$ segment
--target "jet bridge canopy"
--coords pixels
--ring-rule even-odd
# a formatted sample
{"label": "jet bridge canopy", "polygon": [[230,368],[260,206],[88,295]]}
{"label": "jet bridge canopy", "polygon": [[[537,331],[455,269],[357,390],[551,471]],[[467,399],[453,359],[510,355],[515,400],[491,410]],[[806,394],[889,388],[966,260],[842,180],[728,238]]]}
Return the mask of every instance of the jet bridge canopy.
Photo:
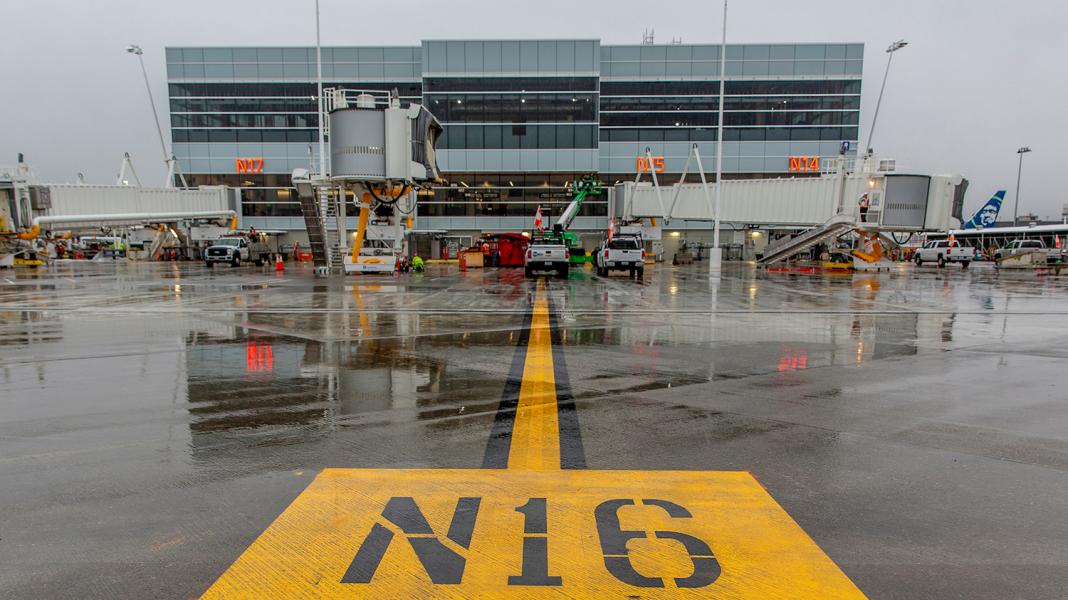
{"label": "jet bridge canopy", "polygon": [[[887,230],[900,231],[943,231],[954,227],[960,218],[960,198],[968,183],[959,175],[921,175],[843,170],[838,173],[816,177],[737,180],[725,180],[721,183],[720,222],[775,226],[818,226],[839,214],[851,214],[859,217],[859,200],[866,194],[869,199],[869,222]],[[714,219],[701,183],[683,183],[658,191],[651,182],[627,182],[614,186],[615,213],[627,221],[657,217],[668,223],[676,219],[709,221]]]}

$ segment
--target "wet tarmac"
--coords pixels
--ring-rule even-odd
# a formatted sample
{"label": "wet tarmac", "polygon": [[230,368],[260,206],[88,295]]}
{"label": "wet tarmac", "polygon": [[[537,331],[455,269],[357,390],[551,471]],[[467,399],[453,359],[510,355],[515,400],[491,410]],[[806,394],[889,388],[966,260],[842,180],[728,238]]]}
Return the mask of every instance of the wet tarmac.
{"label": "wet tarmac", "polygon": [[[61,263],[43,270],[0,271],[0,598],[188,598],[201,596],[324,468],[480,469],[537,291],[518,269],[458,271],[435,265],[424,275],[315,279],[308,268],[207,270],[196,264]],[[1068,404],[1064,389],[1068,351],[1068,278],[1002,273],[981,264],[966,270],[906,266],[885,274],[771,274],[740,263],[711,278],[699,264],[648,268],[643,282],[573,270],[569,280],[546,279],[555,347],[563,353],[577,424],[583,463],[590,470],[748,471],[863,593],[873,598],[1065,598],[1068,584]]]}

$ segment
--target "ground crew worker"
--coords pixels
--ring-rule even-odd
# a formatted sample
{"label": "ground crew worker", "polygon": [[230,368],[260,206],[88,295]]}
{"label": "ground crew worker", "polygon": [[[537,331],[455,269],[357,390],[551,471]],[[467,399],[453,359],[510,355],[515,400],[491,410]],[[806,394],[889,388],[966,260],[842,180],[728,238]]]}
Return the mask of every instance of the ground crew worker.
{"label": "ground crew worker", "polygon": [[416,272],[422,272],[424,268],[424,262],[422,258],[418,255],[412,258],[412,269]]}
{"label": "ground crew worker", "polygon": [[866,193],[861,196],[859,202],[859,206],[861,221],[866,223],[866,217],[870,204],[869,195]]}

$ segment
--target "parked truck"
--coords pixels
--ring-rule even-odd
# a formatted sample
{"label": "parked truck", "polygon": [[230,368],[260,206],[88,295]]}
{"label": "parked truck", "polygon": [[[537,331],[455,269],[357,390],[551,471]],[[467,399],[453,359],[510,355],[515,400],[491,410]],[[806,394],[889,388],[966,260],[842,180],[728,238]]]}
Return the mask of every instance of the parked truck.
{"label": "parked truck", "polygon": [[552,271],[562,278],[568,278],[570,262],[570,252],[563,242],[558,237],[548,236],[534,236],[526,250],[524,268],[526,277],[533,277],[536,272],[543,271]]}
{"label": "parked truck", "polygon": [[960,263],[963,268],[967,268],[972,261],[976,259],[976,249],[967,246],[963,246],[955,240],[936,240],[928,242],[922,247],[916,250],[913,258],[916,265],[920,266],[925,262],[936,262],[939,267],[944,267],[947,263],[954,262]]}
{"label": "parked truck", "polygon": [[619,270],[628,271],[631,277],[643,278],[644,272],[644,262],[645,254],[641,236],[632,234],[617,234],[613,237],[604,239],[595,252],[595,266],[598,275],[607,276],[611,270]]}
{"label": "parked truck", "polygon": [[258,267],[270,262],[272,254],[267,245],[257,236],[234,236],[220,238],[205,249],[203,257],[206,266],[210,268],[219,263],[228,263],[235,267],[240,266],[242,262],[254,262]]}
{"label": "parked truck", "polygon": [[1039,262],[1043,260],[1048,263],[1053,263],[1057,262],[1061,259],[1060,252],[1048,249],[1045,244],[1041,239],[1020,239],[1010,241],[1007,245],[997,250],[994,255],[994,260],[999,261],[1003,259],[1028,253],[1035,253],[1041,255]]}

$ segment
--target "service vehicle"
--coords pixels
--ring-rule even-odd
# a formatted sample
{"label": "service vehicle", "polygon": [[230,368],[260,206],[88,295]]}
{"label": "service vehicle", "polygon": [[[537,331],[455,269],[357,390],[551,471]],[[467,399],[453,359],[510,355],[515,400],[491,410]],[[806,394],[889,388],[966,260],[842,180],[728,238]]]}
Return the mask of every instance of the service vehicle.
{"label": "service vehicle", "polygon": [[628,271],[631,277],[643,278],[645,253],[640,235],[626,234],[618,234],[604,240],[595,252],[595,267],[598,275],[607,276],[609,271],[616,270]]}
{"label": "service vehicle", "polygon": [[524,270],[526,277],[533,277],[536,271],[552,271],[562,278],[568,278],[570,263],[570,252],[562,241],[554,237],[539,237],[533,237],[526,251],[525,256]]}
{"label": "service vehicle", "polygon": [[1061,253],[1049,250],[1041,239],[1020,239],[1010,241],[1007,245],[995,251],[994,259],[999,260],[1010,257],[1032,252],[1043,254],[1046,262],[1059,262]]}
{"label": "service vehicle", "polygon": [[916,265],[920,266],[925,262],[936,262],[939,267],[944,267],[947,263],[954,262],[960,263],[963,268],[967,268],[970,263],[978,258],[975,248],[962,245],[954,240],[935,240],[928,242],[914,252],[913,259]]}
{"label": "service vehicle", "polygon": [[265,243],[256,238],[251,241],[243,237],[226,237],[218,239],[204,250],[205,265],[209,268],[218,263],[228,263],[235,267],[239,266],[244,261],[254,262],[259,267],[271,261],[271,252]]}

